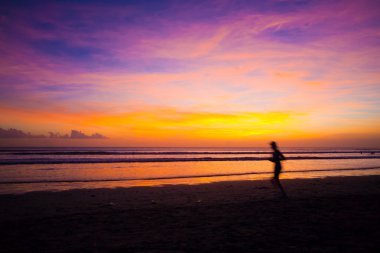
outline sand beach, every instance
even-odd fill
[[[289,196],[288,200],[280,198],[279,192],[272,186],[268,180],[256,181],[221,182],[196,185],[169,185],[158,187],[142,187],[103,189],[83,189],[54,192],[33,192],[15,195],[0,195],[0,252],[376,252],[379,248],[380,176],[364,176],[362,177],[332,177],[321,179],[303,179],[281,180]]]

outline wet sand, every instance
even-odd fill
[[[252,181],[224,182],[196,185],[171,185],[160,187],[144,187],[105,189],[73,190],[58,192],[35,192],[18,195],[0,195],[0,252],[377,252],[380,248],[380,200],[380,176],[368,176],[364,177],[336,177],[321,179],[303,179],[283,180],[283,185],[289,196],[289,200],[281,199],[278,191],[267,181]]]

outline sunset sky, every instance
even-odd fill
[[[78,140],[46,138],[0,139],[0,146],[15,145],[149,146],[262,146],[275,139],[285,146],[341,146],[380,147],[380,1],[298,0],[215,1],[3,1],[0,6],[0,129],[14,128],[37,135],[46,135],[50,132],[67,134],[74,129],[89,134],[99,133],[109,138]]]

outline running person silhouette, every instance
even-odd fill
[[[282,169],[282,166],[281,161],[286,159],[285,157],[278,148],[277,143],[273,141],[273,142],[270,143],[271,147],[273,150],[272,156],[269,160],[274,163],[274,176],[271,182],[281,190],[282,196],[282,197],[287,198],[287,195],[285,191],[280,182],[280,181],[279,177]]]

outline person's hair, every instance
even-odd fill
[[[272,148],[277,148],[277,143],[274,141],[273,140],[270,144]]]

